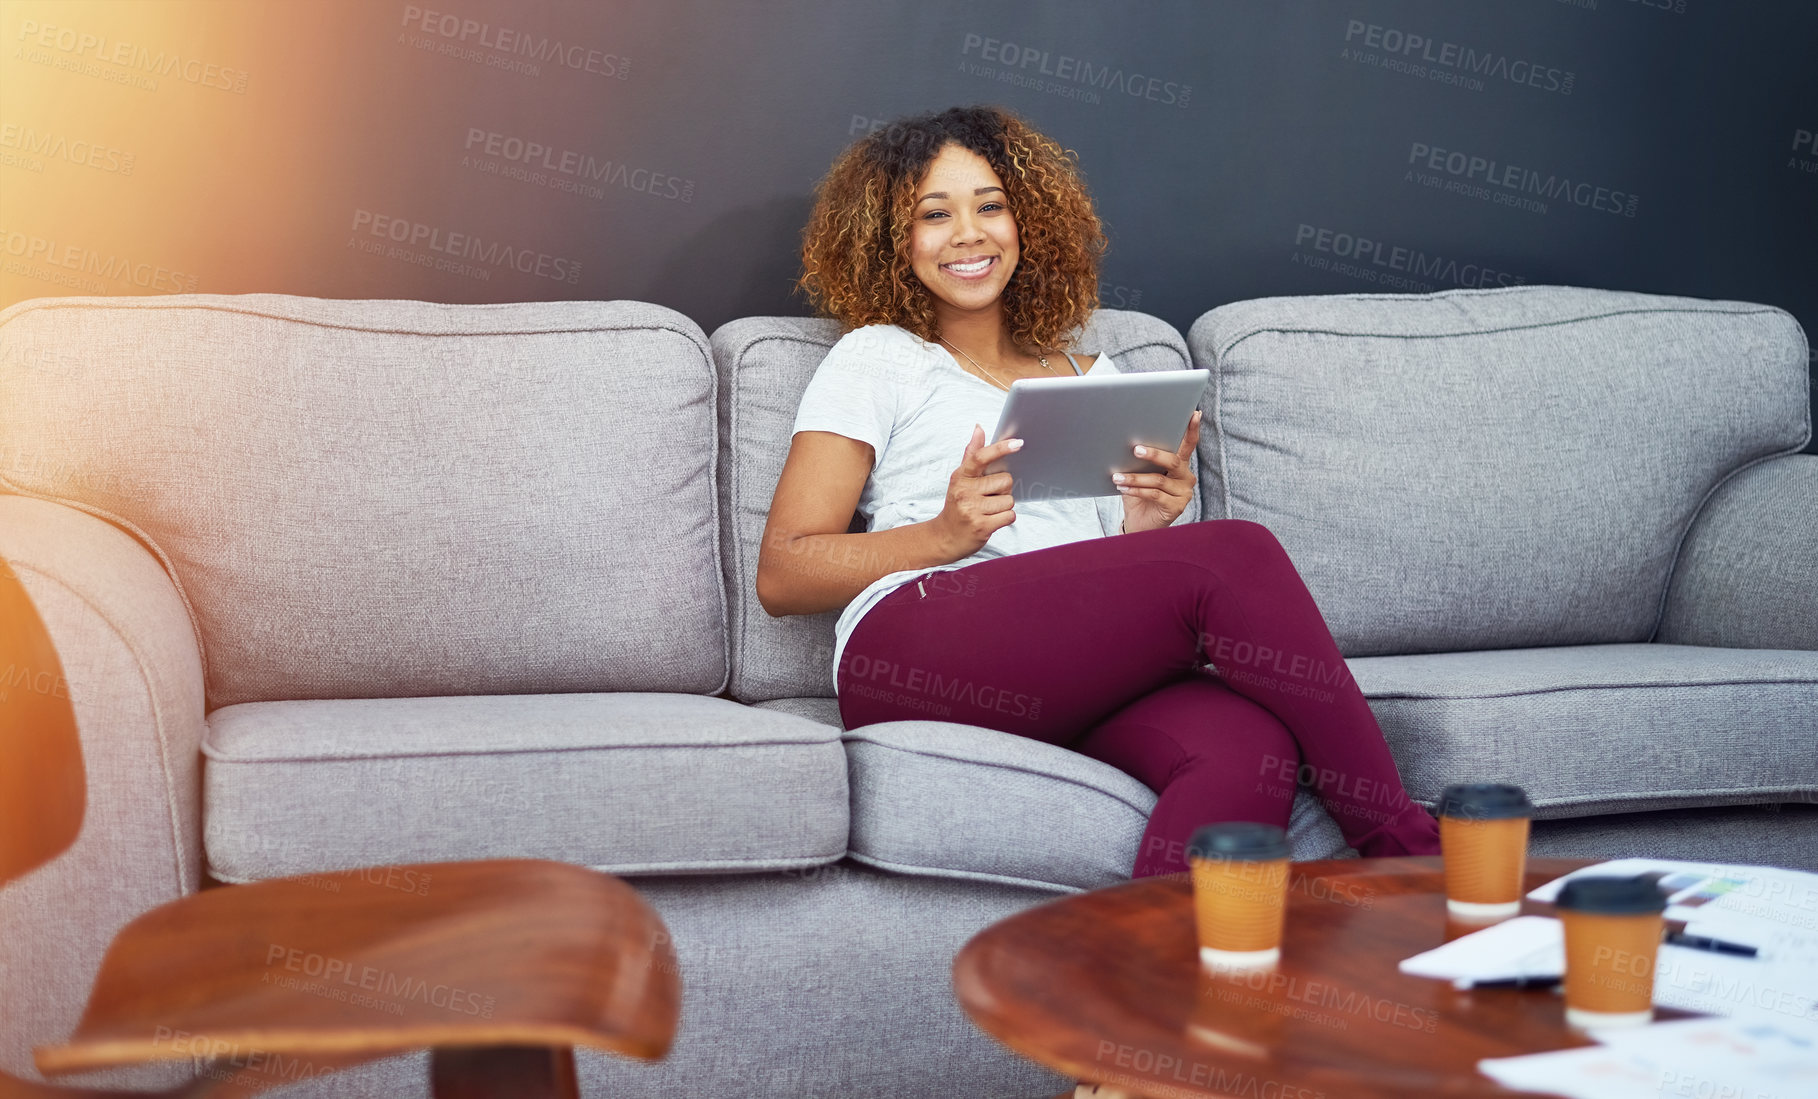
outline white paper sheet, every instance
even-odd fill
[[[1759,1023],[1728,1019],[1688,1020],[1594,1033],[1601,1044],[1580,1049],[1479,1061],[1479,1070],[1507,1087],[1586,1099],[1807,1099],[1818,1096],[1818,1025],[1799,1023]]]
[[[1554,918],[1537,916],[1518,916],[1469,934],[1398,963],[1401,971],[1411,975],[1453,980],[1478,981],[1528,977],[1559,977],[1564,968],[1562,924]]]

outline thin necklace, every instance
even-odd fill
[[[997,385],[1007,390],[1010,387],[1005,385],[969,355],[942,337],[936,337],[963,356]],[[1037,354],[1041,366],[1052,374],[1055,372],[1048,362],[1047,357]]]

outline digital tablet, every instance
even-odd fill
[[[1014,479],[1011,495],[1018,501],[1120,495],[1111,474],[1165,472],[1161,466],[1134,456],[1133,447],[1140,444],[1171,453],[1181,445],[1198,402],[1206,390],[1210,375],[1205,368],[1018,380],[1012,383],[989,443],[1013,437],[1024,439],[1022,448],[987,465],[986,473],[1010,472]]]

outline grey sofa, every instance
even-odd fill
[[[660,1066],[580,1056],[585,1090],[630,1096],[1044,1096],[1066,1084],[983,1038],[952,1004],[948,964],[971,933],[1026,906],[1125,878],[1154,794],[1121,772],[1061,748],[939,720],[893,722],[842,732],[828,677],[834,614],[770,619],[754,598],[757,548],[800,393],[838,331],[831,322],[749,317],[706,334],[680,313],[635,301],[464,306],[265,295],[36,299],[0,312],[0,553],[22,576],[62,652],[90,773],[90,817],[70,853],[0,894],[0,1069],[29,1077],[29,1049],[71,1031],[106,942],[132,916],[201,886],[376,864],[522,855],[564,859],[626,876],[658,907],[674,937],[685,989],[681,1035]],[[1266,523],[1282,539],[1320,602],[1417,799],[1464,777],[1519,780],[1540,805],[1536,851],[1818,863],[1818,456],[1795,454],[1810,437],[1803,334],[1785,313],[1761,306],[1541,287],[1422,296],[1268,299],[1213,309],[1183,337],[1152,316],[1102,310],[1082,341],[1134,370],[1212,368],[1198,468],[1202,497],[1181,522],[1237,516]],[[280,1095],[423,1095],[423,1058],[398,1059],[282,1089]],[[1298,858],[1347,856],[1334,824],[1303,789],[1290,832]],[[106,1075],[108,1082],[169,1085],[180,1066]]]

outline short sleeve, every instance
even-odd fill
[[[881,462],[896,420],[898,388],[887,365],[893,360],[881,350],[879,335],[871,328],[861,328],[845,335],[827,353],[804,391],[798,407],[791,434],[806,430],[828,431],[871,444],[876,461]]]

